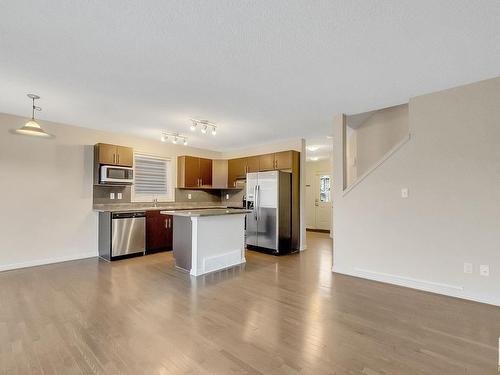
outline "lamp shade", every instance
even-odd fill
[[[22,127],[16,130],[16,132],[20,134],[36,136],[45,137],[49,137],[50,135],[43,130],[40,126],[35,120],[31,119]]]

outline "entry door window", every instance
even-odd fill
[[[321,177],[320,175],[320,185],[319,183],[320,193],[319,191],[320,202],[321,202],[325,203],[330,202],[330,189],[331,183],[330,185],[331,180],[330,176],[326,175],[322,175]]]

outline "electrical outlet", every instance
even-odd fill
[[[120,192],[118,193],[117,194],[117,199],[120,200],[124,197],[123,196],[121,192]]]
[[[489,265],[480,265],[479,272],[481,276],[483,276],[488,277],[490,272],[489,267]]]
[[[188,199],[191,200],[192,199],[192,195],[190,194],[188,194]]]
[[[113,192],[111,192],[109,196],[110,199],[113,200],[115,199],[115,193]]]
[[[409,197],[409,189],[407,188],[402,188],[401,191],[401,196],[404,200],[405,199]]]
[[[226,194],[226,200],[229,200],[229,194]]]
[[[464,263],[464,273],[468,274],[472,274],[473,272],[473,264],[471,263]]]

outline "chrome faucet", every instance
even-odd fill
[[[158,207],[158,199],[156,196],[154,199],[153,197],[153,201],[152,204],[153,202],[153,207]]]

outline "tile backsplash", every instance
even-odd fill
[[[175,202],[207,202],[220,203],[221,199],[221,195],[220,190],[197,190],[183,189],[175,188]],[[189,194],[192,197],[189,200]]]
[[[241,204],[243,200],[244,190],[205,190],[175,189],[175,202],[196,203],[217,203],[235,205]],[[129,203],[132,201],[131,188],[130,186],[110,186],[94,185],[93,204],[110,204]],[[115,193],[115,199],[110,199],[110,193]],[[118,199],[118,193],[122,193],[122,199]],[[226,199],[226,194],[229,194],[229,199]],[[188,199],[190,195],[192,199]]]
[[[175,188],[175,202],[196,203],[220,203],[224,205],[229,205],[238,207],[242,205],[245,190],[221,190],[217,189],[211,190],[199,190],[181,189]],[[93,194],[93,204],[110,204],[131,203],[131,186],[110,186],[94,185]],[[116,199],[110,199],[110,193],[114,193]],[[122,193],[122,200],[117,199],[118,193]],[[191,199],[188,198],[190,194]]]
[[[110,186],[94,185],[93,194],[93,204],[131,203],[131,186]],[[115,199],[110,199],[110,193],[115,193]],[[122,200],[117,199],[118,193],[122,193]]]
[[[245,191],[244,189],[240,190],[236,190],[232,189],[230,190],[222,190],[220,191],[221,199],[221,204],[234,207],[243,207],[243,199],[245,195]]]

